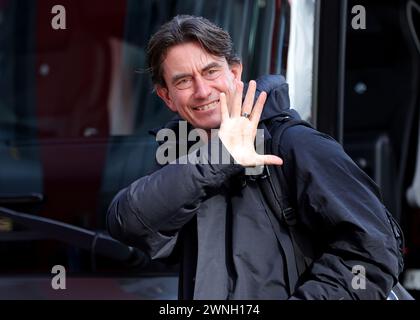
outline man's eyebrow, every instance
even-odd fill
[[[217,62],[212,62],[206,66],[202,69],[202,72],[206,71],[212,68],[216,68],[215,67],[217,68],[222,66]]]
[[[191,77],[191,74],[187,73],[181,73],[183,74],[179,74],[172,77],[172,83],[174,83],[183,78],[187,77]]]

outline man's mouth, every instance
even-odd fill
[[[219,102],[219,100],[216,100],[208,104],[194,107],[192,107],[193,110],[200,111],[206,111],[215,108]]]

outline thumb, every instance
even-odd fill
[[[279,157],[274,155],[260,155],[258,160],[259,163],[263,163],[265,165],[281,165],[283,164],[283,160]]]

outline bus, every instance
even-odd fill
[[[230,32],[244,67],[243,80],[248,81],[264,74],[283,74],[289,83],[292,106],[317,129],[330,135],[340,142],[351,157],[381,188],[384,203],[401,224],[405,233],[406,269],[404,285],[415,295],[420,288],[420,203],[419,109],[420,2],[413,0],[344,0],[340,1],[320,0],[88,0],[2,0],[0,4],[0,252],[0,299],[67,299],[177,299],[177,264],[164,261],[151,261],[138,249],[128,247],[112,239],[106,232],[106,214],[108,206],[117,192],[151,170],[157,145],[149,131],[162,125],[174,116],[154,93],[146,62],[146,48],[149,37],[158,27],[178,14],[202,15]],[[67,289],[64,294],[51,286],[58,266],[63,266],[67,276]]]

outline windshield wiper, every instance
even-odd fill
[[[44,198],[43,194],[37,193],[28,193],[24,194],[12,193],[0,193],[0,205],[30,204],[36,203],[40,203],[42,202]]]
[[[126,245],[114,239],[105,233],[100,231],[94,231],[82,228],[66,223],[47,218],[19,212],[6,208],[0,206],[0,216],[8,217],[15,222],[28,228],[31,230],[43,235],[47,238],[56,240],[90,251],[92,255],[97,254],[122,262],[127,263],[131,266],[146,266],[150,261],[149,257],[141,251],[135,248]],[[9,198],[3,198],[7,200]]]

